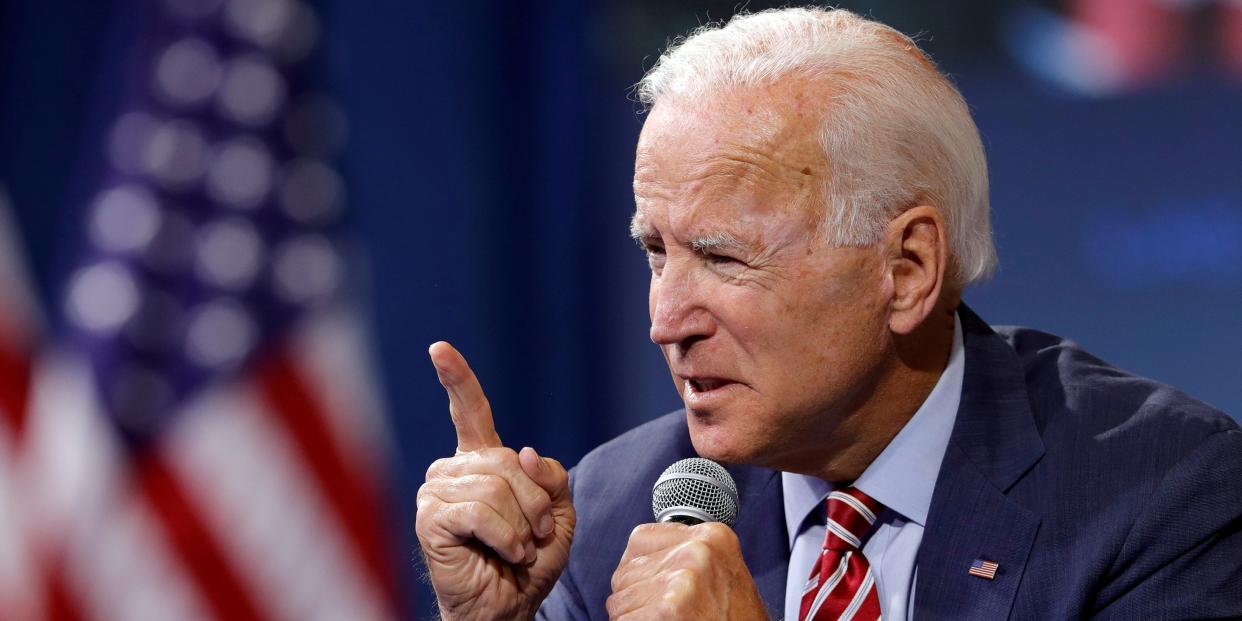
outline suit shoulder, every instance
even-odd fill
[[[1030,328],[1002,326],[994,329],[1014,350],[1022,366],[1036,423],[1045,436],[1059,429],[1072,428],[1076,434],[1087,432],[1098,441],[1140,445],[1160,444],[1172,450],[1174,459],[1192,451],[1210,436],[1223,431],[1239,429],[1238,424],[1225,413],[1167,384],[1122,370],[1087,351],[1074,341]]]
[[[618,478],[617,468],[622,467],[628,469],[658,467],[662,468],[672,462],[666,459],[692,451],[684,411],[678,410],[661,416],[636,427],[597,447],[584,456],[574,469],[575,477],[579,479],[601,477],[612,479]]]

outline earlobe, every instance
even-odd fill
[[[887,236],[890,247],[890,277],[892,281],[892,295],[890,299],[890,328],[894,333],[907,334],[919,327],[935,307],[942,290],[947,261],[947,243],[945,222],[939,211],[932,206],[920,205],[907,210],[891,221]]]

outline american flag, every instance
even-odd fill
[[[28,616],[30,592],[37,584],[29,574],[33,552],[23,508],[28,495],[23,474],[23,447],[28,436],[29,420],[28,398],[32,381],[32,349],[38,329],[38,313],[26,281],[21,249],[9,216],[9,204],[4,188],[0,185],[0,310],[0,388],[0,612],[0,616]]]
[[[343,181],[334,165],[346,134],[344,114],[311,75],[321,24],[313,7],[297,0],[153,0],[143,3],[124,71],[116,78],[124,96],[105,133],[96,190],[83,208],[82,244],[51,316],[54,333],[33,344],[34,320],[0,330],[0,558],[0,614],[4,619],[163,620],[393,619],[401,616],[384,495],[390,449],[370,366],[366,330],[354,308],[348,275],[357,255],[342,233]],[[6,302],[20,287],[0,280],[0,302]]]
[[[969,575],[980,577],[989,580],[994,580],[999,565],[995,562],[982,559],[975,559],[971,564],[969,571]]]

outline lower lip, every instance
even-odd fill
[[[703,391],[695,390],[690,382],[684,382],[683,399],[688,410],[703,410],[717,407],[730,397],[741,388],[741,384],[734,382],[725,383],[710,390]]]

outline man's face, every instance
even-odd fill
[[[648,252],[652,270],[649,299],[652,340],[660,346],[686,405],[693,444],[701,455],[722,461],[751,463],[795,471],[810,468],[856,437],[861,420],[850,415],[867,399],[890,346],[887,322],[888,278],[879,248],[832,248],[816,238],[816,224],[823,216],[821,185],[833,169],[817,145],[818,117],[807,102],[828,96],[821,87],[786,81],[783,85],[722,94],[695,101],[662,100],[650,113],[639,140],[636,159],[634,232]]]

